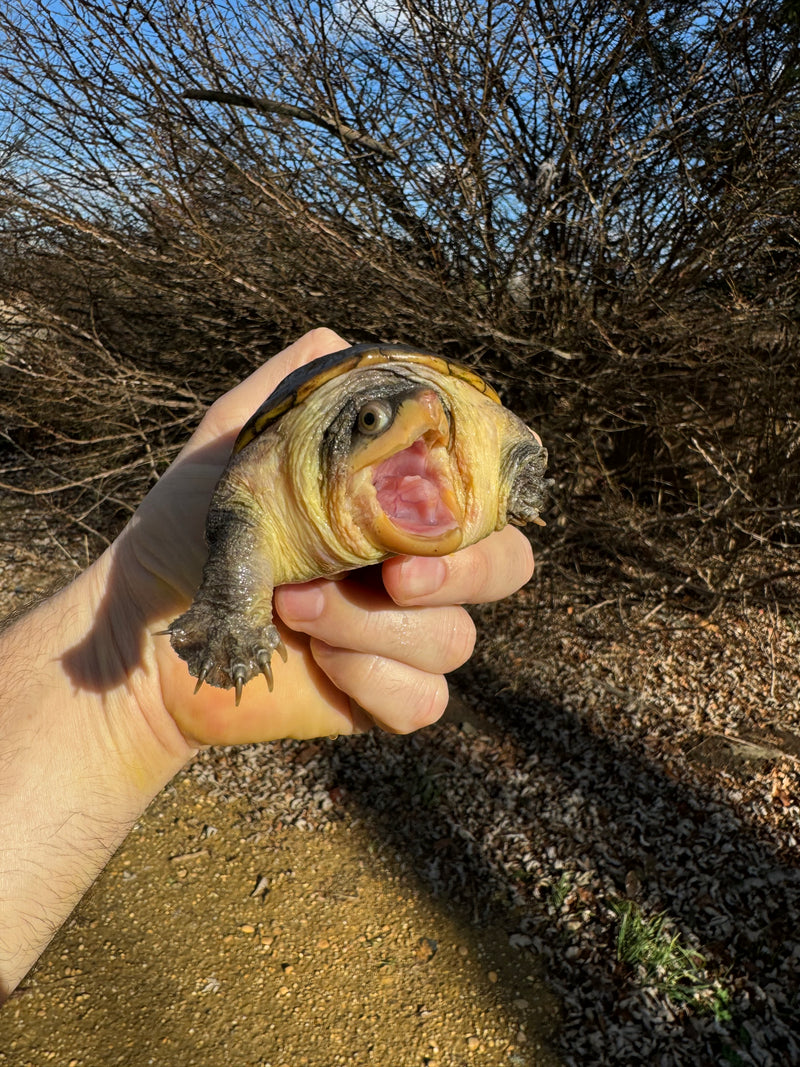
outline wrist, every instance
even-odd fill
[[[134,596],[121,596],[122,568],[117,566],[116,544],[72,582],[10,625],[3,635],[0,657],[0,736],[19,733],[23,752],[29,738],[31,763],[52,752],[58,754],[58,769],[75,782],[107,783],[108,800],[122,812],[128,806],[134,818],[197,750],[184,737],[163,705],[147,624]]]
[[[139,666],[125,672],[125,658],[116,647],[125,634],[113,627],[104,609],[108,560],[103,559],[4,631],[0,645],[0,747],[4,755],[3,813],[0,830],[0,1000],[28,970],[50,938],[153,797],[185,763],[193,751],[157,700],[158,683],[148,675],[146,641]]]

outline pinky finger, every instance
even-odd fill
[[[312,638],[311,649],[314,660],[336,686],[347,694],[379,726],[389,731],[403,734],[412,732],[438,720],[445,710],[448,700],[448,687],[444,676],[432,674],[388,658],[334,647]]]

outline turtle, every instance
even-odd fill
[[[540,522],[547,452],[536,435],[502,403],[495,390],[467,365],[411,347],[393,344],[359,344],[317,359],[289,374],[242,427],[210,502],[205,531],[208,553],[201,583],[190,607],[168,626],[171,644],[197,680],[196,693],[204,683],[234,690],[237,706],[245,684],[261,673],[273,689],[272,655],[276,650],[286,660],[286,651],[273,620],[272,599],[275,586],[340,575],[398,554],[432,556],[445,554],[474,543],[509,523]]]

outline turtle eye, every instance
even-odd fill
[[[385,432],[392,420],[392,409],[390,404],[382,400],[374,400],[363,405],[359,411],[357,423],[357,429],[362,435],[375,436]]]

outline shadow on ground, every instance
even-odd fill
[[[780,858],[769,841],[709,791],[676,780],[642,751],[620,744],[556,702],[497,668],[466,671],[461,680],[477,706],[491,712],[492,720],[467,739],[453,728],[441,728],[435,737],[365,738],[335,749],[334,779],[369,817],[382,838],[411,858],[431,891],[469,904],[477,922],[491,917],[545,956],[552,986],[564,997],[567,1017],[562,1035],[565,1055],[576,1062],[633,1062],[637,1054],[663,1064],[701,1062],[776,1064],[793,1061],[800,1024],[798,1001],[800,871]],[[699,949],[706,961],[688,985],[688,994],[664,995],[657,982],[617,963],[615,939],[619,924],[611,902],[631,899],[646,917],[666,912],[686,947]]]

